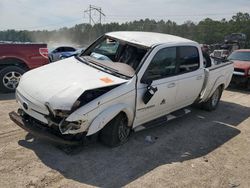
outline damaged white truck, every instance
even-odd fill
[[[222,92],[229,84],[233,71],[233,66],[231,62],[204,63],[202,52],[199,44],[193,41],[172,35],[146,32],[110,32],[99,38],[80,55],[66,59],[29,71],[22,76],[16,92],[16,99],[20,106],[17,112],[10,112],[10,117],[15,123],[35,136],[44,138],[64,144],[72,144],[81,143],[95,134],[103,143],[109,146],[116,146],[126,142],[132,130],[140,130],[158,123],[164,122],[182,114],[181,109],[196,103],[208,110],[214,110],[218,105]],[[189,111],[184,109],[183,114]]]

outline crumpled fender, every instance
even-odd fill
[[[87,136],[91,135],[99,131],[100,130],[111,120],[118,114],[122,111],[126,113],[128,120],[128,126],[131,126],[133,121],[134,116],[134,112],[133,111],[128,105],[120,103],[121,104],[116,104],[112,106],[111,106],[103,111],[94,119],[90,125],[89,129],[87,133]]]

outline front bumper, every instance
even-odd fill
[[[10,112],[9,115],[10,119],[20,127],[30,133],[36,137],[50,141],[58,144],[67,145],[77,145],[82,144],[84,139],[83,138],[80,140],[68,140],[59,135],[55,134],[52,132],[51,132],[50,128],[46,127],[42,125],[37,122],[31,121],[28,119],[23,118],[22,116],[13,111],[14,112]]]

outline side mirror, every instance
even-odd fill
[[[158,90],[157,87],[155,87],[151,86],[151,85],[153,81],[161,78],[161,75],[157,74],[144,74],[141,80],[141,83],[146,84],[147,84],[147,89],[144,94],[142,99],[145,105],[146,104],[147,104]]]
[[[146,84],[147,84],[147,89],[144,94],[142,98],[142,102],[143,100],[144,104],[147,104],[158,90],[157,87],[155,87],[151,86],[151,85],[153,81],[158,79],[161,78],[161,75],[154,74],[148,75],[149,74],[144,74],[141,80],[141,83]]]
[[[157,87],[149,86],[148,86],[146,91],[143,96],[143,99],[142,99],[145,105],[146,104],[147,104],[158,90]]]

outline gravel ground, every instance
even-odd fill
[[[88,146],[73,148],[62,148],[48,142],[37,139],[19,128],[8,117],[9,112],[18,109],[13,95],[0,94],[0,183],[0,187],[89,187],[93,186],[104,187],[204,187],[250,187],[250,92],[239,90],[226,90],[223,94],[221,103],[216,111],[208,112],[193,108],[191,113],[181,118],[169,122],[161,126],[139,132],[132,135],[127,143],[117,148],[108,148],[99,143],[94,143]],[[152,136],[154,142],[150,143],[144,141],[146,136]]]

